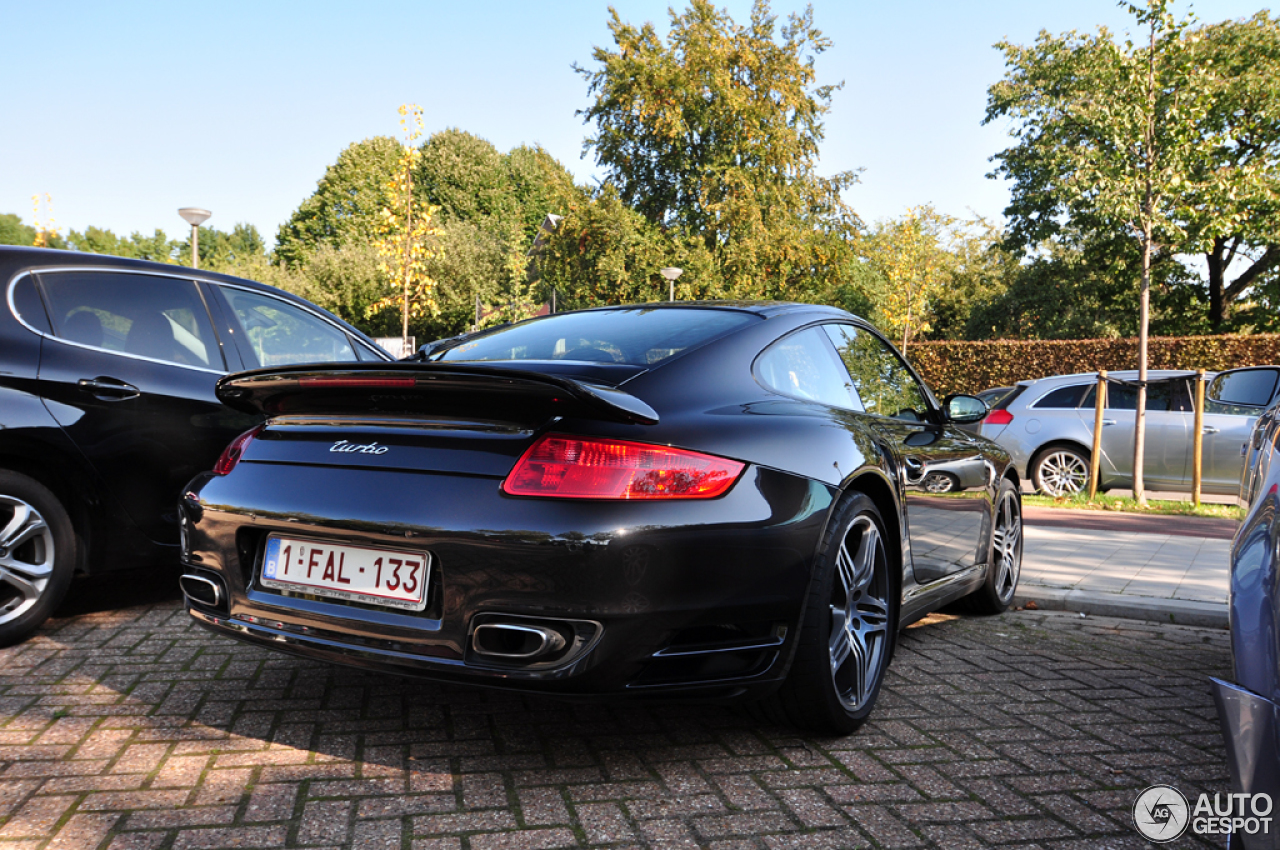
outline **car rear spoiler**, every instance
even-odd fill
[[[425,415],[447,417],[534,421],[552,416],[578,416],[649,425],[659,422],[658,414],[645,402],[617,388],[562,375],[472,363],[399,362],[395,363],[351,363],[338,366],[303,365],[261,369],[227,375],[217,382],[216,395],[224,404],[244,412],[269,415],[316,415],[356,413]]]

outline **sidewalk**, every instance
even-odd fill
[[[1022,570],[1015,605],[1024,606],[1032,600],[1040,610],[1062,610],[1169,623],[1227,628],[1228,563],[1235,521],[1143,516],[1027,507],[1024,511],[1024,549]]]

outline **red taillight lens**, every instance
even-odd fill
[[[224,450],[214,466],[212,472],[217,475],[226,475],[237,465],[249,443],[264,429],[265,425],[260,425],[241,434]]]
[[[992,409],[983,420],[983,424],[998,425],[1008,425],[1013,421],[1014,417],[1007,409]]]
[[[503,484],[503,490],[510,495],[631,500],[676,499],[701,499],[719,497],[732,486],[745,467],[742,463],[710,455],[656,445],[615,440],[548,435],[543,437],[523,455]]]

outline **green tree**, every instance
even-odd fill
[[[237,223],[229,233],[209,226],[201,226],[198,238],[199,264],[201,268],[218,271],[233,267],[252,257],[266,255],[265,241],[254,225],[245,223]],[[191,255],[191,241],[189,237],[176,244],[175,259],[184,264],[189,264]]]
[[[392,137],[379,136],[352,144],[342,151],[335,163],[327,168],[316,189],[279,229],[275,254],[278,261],[287,264],[301,264],[308,253],[322,243],[337,247],[355,241],[372,242],[377,236],[377,225],[380,213],[390,202],[388,185],[396,169],[402,146]]]
[[[813,23],[812,11],[791,15],[781,28],[763,0],[754,3],[749,24],[739,25],[707,0],[694,0],[684,13],[671,12],[671,27],[664,44],[650,23],[639,28],[623,22],[612,8],[609,24],[616,49],[595,48],[596,69],[576,67],[587,81],[595,102],[580,114],[596,128],[584,146],[594,151],[620,201],[672,239],[671,251],[697,237],[712,256],[717,276],[734,296],[798,299],[813,288],[832,288],[849,265],[848,239],[859,223],[839,193],[857,180],[853,171],[822,178],[816,169],[824,116],[837,85],[817,85],[814,59],[831,45]]]
[[[1134,495],[1144,505],[1145,391],[1152,259],[1159,249],[1176,252],[1188,243],[1185,209],[1189,197],[1223,197],[1229,190],[1221,176],[1199,168],[1205,157],[1205,141],[1197,127],[1209,111],[1208,75],[1196,65],[1192,45],[1197,37],[1186,21],[1176,22],[1168,11],[1169,0],[1149,0],[1145,8],[1129,7],[1148,34],[1145,43],[1118,45],[1104,28],[1095,36],[1041,34],[1031,49],[1002,42],[1008,68],[1005,79],[990,88],[987,121],[1002,117],[1014,118],[1018,145],[997,155],[1000,173],[1014,179],[1013,203],[1006,212],[1017,220],[1013,229],[1033,232],[1046,226],[1045,210],[1062,210],[1077,226],[1113,234],[1135,234],[1142,255],[1139,297],[1139,380],[1134,447]]]
[[[25,224],[17,214],[0,214],[0,244],[11,245],[22,245],[29,246],[33,244],[36,236],[35,228]]]
[[[1209,95],[1208,110],[1198,123],[1206,156],[1199,164],[1190,186],[1198,190],[1183,213],[1192,243],[1202,252],[1207,269],[1208,319],[1215,331],[1223,328],[1236,305],[1246,305],[1252,287],[1268,282],[1280,267],[1280,85],[1280,21],[1261,11],[1251,19],[1221,23],[1203,28],[1189,45],[1192,61],[1206,72]]]
[[[1111,215],[1091,195],[1087,170],[1077,169],[1078,160],[1090,156],[1128,157],[1132,167],[1144,167],[1140,156],[1154,154],[1152,173],[1164,190],[1152,193],[1153,210],[1164,209],[1164,221],[1153,229],[1153,263],[1179,255],[1200,254],[1206,272],[1204,297],[1194,299],[1206,317],[1186,316],[1193,326],[1229,331],[1235,309],[1252,305],[1252,287],[1265,285],[1280,266],[1280,86],[1280,21],[1261,12],[1250,19],[1197,27],[1172,21],[1163,3],[1141,12],[1148,29],[1147,46],[1121,45],[1103,28],[1095,36],[1042,34],[1033,48],[1001,43],[1011,70],[990,91],[987,119],[1013,118],[1017,145],[998,154],[995,174],[1013,181],[1007,242],[1015,249],[1032,250],[1052,239],[1096,239],[1106,245],[1125,233],[1141,233],[1132,199],[1126,216]],[[1150,150],[1134,143],[1138,113],[1153,115]],[[1243,326],[1258,326],[1256,309],[1239,318]],[[1143,91],[1145,77],[1154,77],[1152,101]],[[1113,282],[1121,290],[1137,283],[1136,276]],[[1117,172],[1107,182],[1123,183]]]
[[[1081,339],[1134,337],[1139,335],[1139,315],[1133,308],[1141,271],[1141,252],[1134,239],[1122,236],[1105,242],[1096,238],[1084,239],[1065,231],[1058,239],[1045,243],[1031,261],[1008,268],[1007,285],[973,299],[963,335],[970,339]],[[1208,332],[1199,280],[1173,257],[1164,256],[1152,265],[1151,332],[1161,335],[1179,335]]]
[[[992,222],[980,217],[974,221],[961,223],[952,233],[950,242],[952,255],[950,280],[935,296],[932,305],[931,330],[925,335],[932,339],[975,339],[975,329],[980,333],[981,325],[973,325],[973,312],[978,306],[1000,298],[1018,278],[1022,268],[1019,255],[1006,249],[1003,244],[1003,231]]]
[[[90,225],[82,232],[71,229],[66,238],[66,247],[79,251],[161,262],[174,262],[174,254],[180,243],[170,240],[163,231],[156,229],[150,237],[134,231],[128,238],[120,237],[110,230]]]
[[[462,130],[452,128],[431,135],[421,147],[421,154],[414,175],[416,189],[422,201],[440,208],[440,221],[464,220],[502,232],[518,215],[503,155],[488,141]]]
[[[950,235],[957,221],[928,207],[911,210],[901,219],[878,224],[861,243],[859,252],[879,274],[883,287],[871,295],[886,330],[901,335],[901,349],[905,352],[913,332],[928,333],[934,304],[950,281],[956,260],[950,249]]]

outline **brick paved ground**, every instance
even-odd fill
[[[333,847],[498,850],[508,848],[708,846],[718,848],[973,847],[1142,848],[1128,814],[1139,789],[1166,781],[1188,794],[1226,790],[1224,759],[1205,676],[1229,669],[1227,635],[1221,632],[1027,611],[989,619],[938,617],[904,636],[874,720],[855,736],[833,740],[758,725],[724,707],[579,705],[408,681],[320,665],[239,645],[194,628],[174,600],[62,618],[22,645],[0,651],[0,849],[109,848]]]

